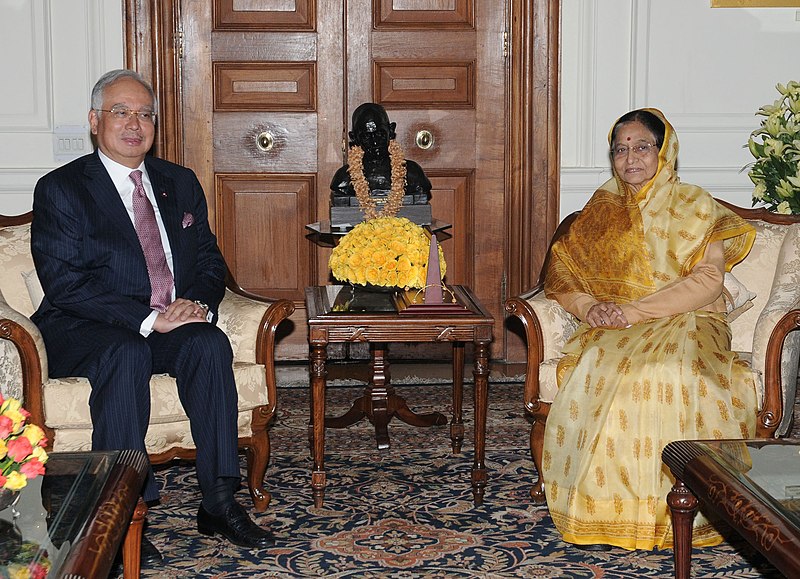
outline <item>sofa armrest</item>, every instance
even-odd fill
[[[756,340],[760,329],[766,331],[771,329],[765,350],[761,353],[754,344],[753,360],[763,360],[763,398],[757,420],[757,436],[762,437],[781,436],[785,435],[791,424],[797,387],[798,365],[800,358],[800,332],[795,331],[800,329],[800,298],[787,311],[786,307],[769,304],[760,315],[756,330]]]
[[[43,429],[50,442],[53,438],[53,432],[46,427],[42,387],[48,376],[47,359],[42,336],[35,324],[28,318],[10,307],[0,295],[0,337],[3,341],[3,348],[0,348],[0,363],[3,367],[2,373],[22,392],[21,401],[30,415],[30,421]],[[16,355],[12,353],[15,347]]]
[[[560,358],[563,348],[578,326],[578,321],[555,301],[549,299],[544,295],[543,286],[539,285],[520,295],[506,301],[505,308],[507,312],[518,317],[524,326],[527,345],[527,364],[525,394],[525,400],[539,400],[539,365],[546,360]]]

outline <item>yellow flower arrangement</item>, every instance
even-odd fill
[[[354,284],[390,287],[421,288],[425,287],[430,246],[430,237],[421,226],[415,224],[406,218],[392,217],[380,217],[361,222],[345,235],[333,250],[329,263],[333,275],[337,280]],[[445,276],[446,266],[441,246],[438,246],[441,278]]]

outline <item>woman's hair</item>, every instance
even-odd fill
[[[627,113],[621,117],[615,124],[611,134],[611,144],[615,142],[616,137],[619,127],[625,123],[637,121],[644,125],[654,136],[656,140],[655,144],[660,151],[663,144],[665,133],[665,124],[656,115],[649,111],[642,109],[638,109]]]

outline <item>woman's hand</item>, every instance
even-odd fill
[[[590,307],[585,320],[591,327],[618,328],[623,328],[628,326],[629,324],[621,308],[615,302],[600,302]]]

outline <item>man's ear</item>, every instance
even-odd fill
[[[97,126],[99,121],[97,112],[93,109],[90,109],[88,116],[89,125],[90,125],[91,134],[96,135],[97,133]]]

